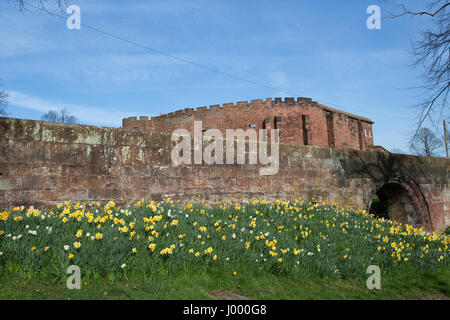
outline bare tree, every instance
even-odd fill
[[[57,111],[51,110],[49,111],[40,118],[44,121],[51,122],[58,122],[58,117],[59,115]]]
[[[445,131],[444,130],[444,135],[443,133],[441,139],[443,142],[443,155],[447,156],[446,144],[448,146],[450,146],[450,131],[448,127],[447,128],[447,135],[445,135]],[[445,143],[446,141],[447,138],[447,144]],[[448,122],[448,118],[446,121]]]
[[[423,126],[412,138],[410,142],[410,148],[413,153],[418,155],[431,156],[437,156],[442,147],[442,141],[429,129]]]
[[[46,11],[48,11],[52,6],[52,9],[60,10],[64,10],[70,2],[67,0],[15,0],[17,6],[19,10],[24,11],[29,9],[30,8]]]
[[[69,123],[77,123],[77,118],[72,115],[71,115],[69,111],[65,109],[63,109],[59,111],[51,110],[49,111],[40,118],[44,121],[50,122]]]
[[[72,115],[70,113],[67,109],[62,109],[60,112],[60,122],[65,123],[76,123],[77,121],[77,119]]]
[[[0,115],[7,115],[6,110],[7,104],[7,100],[8,94],[2,89],[0,89]]]
[[[413,53],[416,67],[423,66],[423,79],[424,99],[417,105],[419,112],[417,125],[415,135],[417,135],[424,121],[428,118],[432,124],[436,127],[448,114],[449,109],[447,101],[450,85],[449,70],[450,72],[450,53],[449,49],[450,37],[450,16],[448,11],[450,4],[449,0],[433,0],[426,6],[424,10],[412,11],[402,4],[400,13],[396,14],[391,14],[391,17],[396,18],[404,16],[417,17],[427,17],[433,19],[432,27],[421,32],[421,39],[416,42],[413,47]]]

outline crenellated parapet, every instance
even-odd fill
[[[162,114],[158,116],[152,116],[150,120],[159,120],[193,115],[198,114],[205,114],[205,112],[222,110],[225,111],[242,111],[242,108],[249,108],[256,105],[259,106],[273,107],[288,106],[286,107],[297,105],[307,104],[335,112],[350,115],[358,119],[373,123],[370,119],[355,115],[320,104],[310,98],[300,97],[296,98],[292,97],[285,97],[284,99],[280,97],[275,97],[277,98],[258,99],[247,101],[241,101],[234,103],[228,103],[212,105],[208,107],[207,106],[203,106],[195,108],[188,108],[182,109],[166,114]],[[138,120],[137,117],[130,117],[123,119],[124,128],[130,128],[135,124],[140,122],[138,121],[146,122],[149,120],[147,116],[141,116]]]
[[[326,106],[306,97],[284,97],[271,98],[243,101],[191,108],[187,108],[149,118],[145,116],[138,117],[130,117],[123,120],[123,128],[129,130],[167,132],[182,128],[192,131],[194,121],[203,121],[204,129],[215,128],[223,131],[227,129],[248,128],[263,129],[267,128],[280,129],[282,142],[289,144],[324,145],[366,150],[368,146],[373,144],[372,129],[373,120]]]

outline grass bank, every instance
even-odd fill
[[[432,233],[388,220],[377,218],[363,211],[344,208],[328,203],[321,204],[301,201],[254,201],[250,204],[222,203],[210,205],[197,201],[184,205],[174,203],[169,199],[159,203],[141,201],[126,208],[115,207],[114,201],[104,205],[98,203],[63,203],[53,210],[42,211],[32,208],[16,208],[10,212],[0,213],[0,299],[208,299],[234,297],[257,299],[396,299],[445,298],[449,296],[448,235]],[[67,269],[72,264],[81,269],[81,290],[70,290],[66,288]],[[368,265],[377,265],[381,272],[381,290],[368,290],[366,285]]]

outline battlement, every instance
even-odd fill
[[[249,101],[243,101],[212,105],[208,107],[207,106],[203,106],[195,108],[188,108],[182,109],[166,114],[162,114],[158,116],[152,116],[151,121],[155,120],[156,121],[170,118],[183,117],[198,114],[203,114],[209,111],[218,111],[222,110],[229,111],[229,110],[242,111],[242,108],[248,108],[260,106],[273,107],[303,105],[309,105],[321,108],[325,110],[346,115],[359,120],[371,123],[374,122],[370,119],[329,107],[312,100],[312,98],[300,97],[296,98],[292,97],[285,97],[284,99],[280,97],[273,98],[257,99]],[[147,116],[141,116],[139,120],[135,117],[130,117],[123,119],[124,122],[144,121],[142,122],[150,121]],[[127,128],[125,124],[123,128]]]
[[[258,99],[233,103],[218,104],[193,108],[187,108],[149,118],[146,116],[123,118],[123,128],[129,130],[159,132],[172,132],[177,129],[187,129],[192,135],[194,121],[202,121],[202,130],[214,128],[226,133],[226,129],[280,129],[280,143],[293,144],[340,147],[365,150],[373,144],[372,127],[373,121],[369,119],[323,105],[309,98],[303,97],[293,97],[277,98]]]

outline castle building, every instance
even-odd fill
[[[248,128],[259,129],[279,129],[280,137],[280,143],[288,144],[338,147],[359,150],[368,150],[369,146],[373,146],[372,120],[332,108],[316,102],[309,98],[285,98],[283,102],[282,98],[264,99],[218,105],[208,107],[200,107],[196,109],[189,108],[154,117],[141,116],[138,120],[136,116],[123,119],[123,129],[170,133],[177,129],[186,129],[193,135],[194,121],[202,121],[203,132],[209,129],[219,129],[225,137],[226,129],[240,129],[247,130]]]

